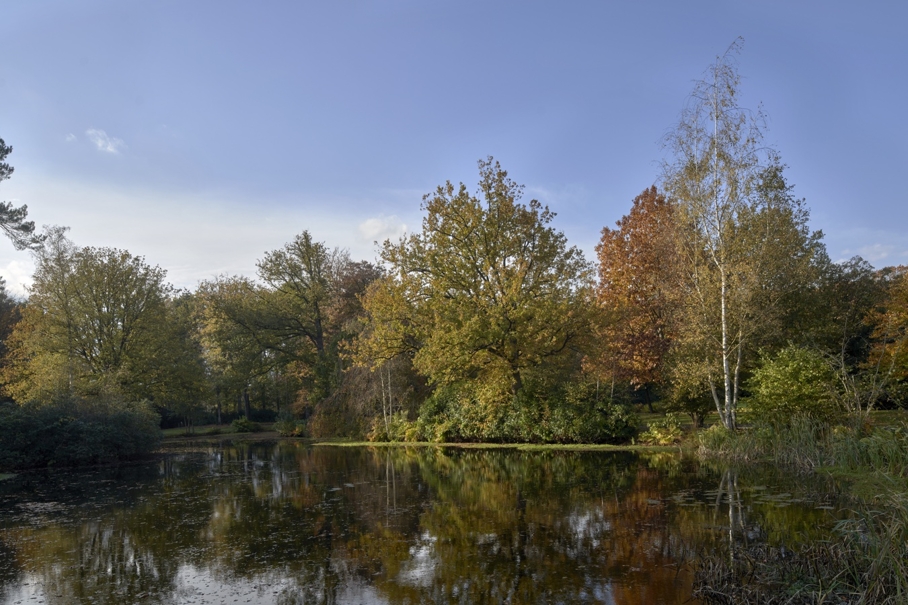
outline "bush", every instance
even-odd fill
[[[652,421],[648,425],[648,430],[639,436],[639,440],[644,443],[652,445],[666,446],[674,444],[680,441],[682,436],[682,424],[681,419],[676,413],[668,413],[664,418]]]
[[[39,406],[32,404],[20,406],[9,404],[0,405],[0,469],[8,470],[54,466],[78,466],[127,460],[149,453],[158,447],[161,437],[158,415],[147,402],[134,403],[73,400],[65,402]]]
[[[260,432],[262,429],[260,425],[245,418],[245,417],[241,417],[234,420],[231,424],[232,431],[236,433],[249,433]]]
[[[550,443],[597,443],[626,441],[635,433],[636,421],[626,406],[613,403],[607,398],[598,399],[594,383],[579,382],[548,387],[530,384],[515,398],[508,393],[479,392],[468,385],[450,385],[437,389],[421,407],[416,425],[421,438],[434,442],[467,441]]]
[[[744,402],[753,415],[755,421],[775,425],[787,425],[795,417],[801,416],[824,422],[832,420],[836,413],[834,393],[835,377],[833,370],[819,352],[799,347],[790,346],[780,351],[774,358],[764,357],[748,384],[749,390],[754,394]]]
[[[695,427],[699,428],[703,426],[706,416],[715,409],[715,403],[709,390],[702,385],[683,385],[673,391],[668,399],[666,407],[667,411],[686,415],[690,417]]]
[[[282,437],[303,437],[307,436],[307,427],[305,421],[295,419],[292,415],[282,415],[274,424],[274,430],[278,432]]]
[[[375,442],[415,442],[420,440],[421,434],[416,422],[409,422],[406,412],[399,412],[391,416],[387,423],[380,417],[374,419],[371,428],[367,436],[367,440]]]
[[[608,397],[599,397],[594,383],[576,382],[559,385],[548,390],[538,388],[528,390],[514,402],[515,413],[508,418],[514,422],[508,424],[517,440],[540,443],[612,443],[628,441],[636,432],[636,420],[628,406],[611,401]]]

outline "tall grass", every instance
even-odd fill
[[[737,545],[731,553],[727,550],[702,557],[695,572],[695,595],[708,605],[721,604],[769,604],[812,605],[841,604],[864,605],[903,605],[908,602],[908,503],[903,495],[889,495],[881,508],[864,507],[847,520],[840,522],[835,529],[836,539],[808,544],[794,551],[764,544]]]
[[[862,424],[857,427],[834,426],[806,418],[795,418],[790,424],[783,426],[760,426],[747,431],[731,432],[718,425],[700,433],[698,452],[701,457],[746,464],[766,462],[801,472],[811,472],[821,467],[834,467],[854,471],[867,471],[908,479],[908,427],[887,427],[870,429]]]
[[[698,452],[701,457],[709,459],[719,459],[730,463],[747,464],[766,462],[795,469],[799,471],[811,471],[828,463],[826,440],[823,434],[823,427],[808,419],[802,419],[782,428],[767,426],[757,427],[746,431],[732,432],[718,425],[712,427],[700,434]]]
[[[733,553],[718,553],[702,558],[697,573],[697,594],[705,603],[884,604],[908,604],[908,436],[908,426],[871,428],[859,420],[851,426],[834,426],[808,419],[796,419],[784,426],[764,426],[734,433],[717,426],[702,432],[699,439],[699,454],[703,457],[741,464],[764,462],[801,472],[811,472],[824,468],[872,486],[867,497],[858,500],[851,516],[836,526],[833,540],[805,545],[795,552],[765,545],[738,546]]]

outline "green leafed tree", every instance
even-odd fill
[[[243,407],[248,415],[250,403],[249,389],[261,379],[274,371],[277,361],[266,334],[259,328],[264,312],[261,307],[261,297],[257,285],[247,278],[239,277],[221,277],[215,280],[202,283],[197,293],[196,312],[200,328],[200,334],[206,366],[215,391],[215,399],[219,412],[222,404],[236,402],[238,408]]]
[[[361,315],[360,295],[380,271],[368,262],[353,262],[345,250],[328,248],[305,231],[280,249],[268,252],[258,263],[258,281],[240,277],[224,277],[202,284],[199,290],[206,355],[219,384],[227,391],[241,391],[245,398],[250,385],[282,384],[281,390],[295,390],[295,400],[305,407],[317,403],[332,394],[341,380],[343,367],[340,351],[355,319]]]
[[[555,214],[535,200],[521,204],[523,188],[512,181],[498,163],[491,158],[479,162],[479,191],[473,196],[462,183],[458,188],[449,182],[423,198],[424,217],[421,231],[395,242],[385,241],[381,255],[390,272],[372,286],[364,302],[371,323],[358,348],[361,360],[376,364],[400,354],[411,354],[415,368],[437,386],[470,381],[499,401],[520,393],[528,376],[564,360],[590,331],[591,268],[577,248],[568,246],[564,235],[550,226]]]
[[[124,251],[110,248],[75,247],[65,236],[65,229],[53,228],[48,231],[45,245],[35,252],[36,269],[28,303],[10,339],[10,364],[5,369],[8,392],[18,401],[57,401],[77,397],[108,397],[132,400],[150,399],[159,400],[197,396],[197,389],[178,386],[198,382],[186,378],[186,363],[199,359],[183,350],[191,344],[181,337],[180,324],[172,314],[171,287],[164,282],[165,272]]]

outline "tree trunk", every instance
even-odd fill
[[[247,420],[251,420],[250,413],[251,413],[250,398],[248,392],[248,388],[244,388],[243,394],[243,398],[244,406],[245,416]]]
[[[726,428],[730,430],[736,430],[732,373],[729,361],[730,350],[728,340],[727,299],[728,295],[727,288],[727,279],[724,267],[720,267],[720,294],[721,316],[721,348],[723,371],[724,393],[724,420]]]
[[[512,369],[512,395],[516,397],[523,387],[522,377],[519,369]]]
[[[388,439],[390,439],[390,410],[391,406],[390,397],[390,384],[388,386],[386,391],[385,377],[382,366],[378,370],[380,378],[381,397],[382,405],[382,415]],[[388,374],[388,382],[390,383],[390,368]]]

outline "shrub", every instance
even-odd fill
[[[696,428],[702,427],[706,416],[715,409],[715,404],[710,391],[701,384],[695,385],[685,385],[675,388],[668,399],[666,409],[670,412],[688,415]]]
[[[594,383],[579,382],[554,386],[528,384],[516,398],[509,393],[478,392],[469,385],[448,385],[437,389],[421,407],[416,425],[419,433],[423,439],[436,442],[465,441],[552,443],[596,443],[625,441],[634,434],[636,423],[627,406],[613,403],[609,398],[598,398]]]
[[[274,430],[278,432],[282,437],[302,437],[307,436],[307,427],[305,421],[295,419],[291,416],[281,416],[274,424]]]
[[[668,413],[665,417],[653,421],[648,424],[648,430],[639,436],[639,440],[644,443],[652,445],[666,446],[674,444],[680,441],[682,436],[682,424],[681,419],[678,414],[672,413]]]
[[[636,433],[636,421],[628,406],[614,402],[607,397],[599,397],[594,383],[584,382],[575,382],[560,385],[548,390],[538,388],[528,390],[514,402],[515,412],[511,417],[515,420],[513,431],[519,441],[554,443],[615,443],[629,440]]]
[[[236,433],[249,433],[260,432],[262,429],[260,425],[249,420],[244,417],[241,417],[234,420],[231,424],[231,429]]]
[[[380,417],[374,419],[370,430],[367,436],[367,440],[375,442],[415,442],[420,440],[421,434],[416,422],[409,422],[406,412],[400,412],[390,416],[387,423]]]
[[[116,401],[98,401],[73,400],[47,405],[28,404],[21,406],[9,404],[0,405],[0,469],[19,469],[52,466],[78,466],[126,460],[149,453],[158,447],[161,437],[158,415],[147,402],[132,403]]]
[[[835,376],[832,369],[819,352],[799,347],[790,346],[780,351],[774,358],[764,357],[747,385],[753,394],[745,403],[756,421],[776,425],[787,425],[793,417],[802,416],[821,421],[831,421],[836,413],[834,393]]]

